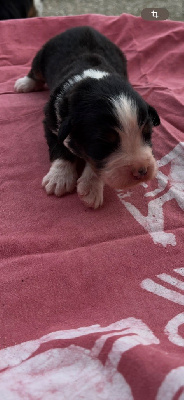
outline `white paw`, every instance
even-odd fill
[[[20,78],[15,82],[14,89],[15,91],[20,93],[21,92],[29,92],[34,91],[36,84],[36,82],[32,79],[27,76]]]
[[[37,16],[41,17],[43,12],[43,5],[41,0],[34,0],[34,4],[37,11]]]
[[[54,194],[59,197],[64,195],[66,193],[71,192],[75,189],[77,180],[77,174],[75,164],[73,164],[68,161],[58,159],[52,163],[52,165],[49,171],[45,177],[43,178],[42,185],[45,189],[47,194],[50,195],[50,194]]]
[[[77,184],[77,192],[80,198],[85,204],[87,206],[96,209],[101,206],[102,206],[103,202],[103,183],[100,181],[96,179],[92,180],[87,180],[82,177],[78,179]]]

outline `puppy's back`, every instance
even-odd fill
[[[70,68],[74,69],[71,73],[75,73],[75,68],[78,73],[85,68],[98,67],[102,64],[106,64],[107,68],[112,69],[112,72],[118,72],[122,77],[127,78],[126,58],[120,49],[106,37],[91,27],[87,26],[78,27],[72,28],[56,36],[48,41],[43,47],[39,56],[43,76],[48,83],[50,88],[54,86],[51,77],[58,82],[59,76],[65,76],[70,74]]]

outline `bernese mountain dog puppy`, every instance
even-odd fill
[[[45,108],[44,128],[49,150],[51,165],[50,170],[43,179],[42,185],[45,189],[47,194],[53,194],[61,196],[71,192],[77,187],[77,192],[81,200],[88,206],[96,209],[103,204],[103,189],[105,184],[116,189],[122,189],[134,186],[154,178],[157,170],[156,163],[152,150],[151,138],[153,126],[158,126],[160,122],[159,116],[154,108],[150,105],[136,92],[128,81],[126,57],[118,47],[104,36],[94,29],[88,26],[70,28],[48,41],[38,52],[33,60],[31,69],[28,75],[15,81],[15,92],[27,92],[41,89],[46,82],[51,92],[49,100]],[[77,162],[81,158],[86,163],[80,178],[77,172]]]
[[[0,20],[15,19],[27,18],[32,17],[41,16],[42,14],[42,10],[43,6],[42,1],[44,0],[0,0]]]

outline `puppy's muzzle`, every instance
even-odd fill
[[[115,156],[109,160],[104,169],[102,175],[105,183],[112,187],[116,189],[122,189],[128,187],[134,186],[140,183],[146,182],[154,178],[157,172],[157,166],[156,161],[154,157],[150,148],[144,148],[141,153],[126,156],[126,159],[123,155],[116,158]]]

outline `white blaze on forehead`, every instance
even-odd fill
[[[112,101],[115,111],[117,117],[121,127],[122,128],[124,133],[129,134],[133,134],[137,132],[139,130],[137,116],[138,112],[136,104],[133,99],[130,98],[124,95],[120,95],[114,99],[112,99]]]
[[[125,155],[136,154],[144,144],[142,140],[142,130],[138,124],[138,111],[137,106],[133,99],[129,98],[124,95],[121,95],[116,98],[112,100],[113,105],[116,117],[117,117],[120,127],[118,130],[120,136],[121,144],[121,148],[124,154]]]

